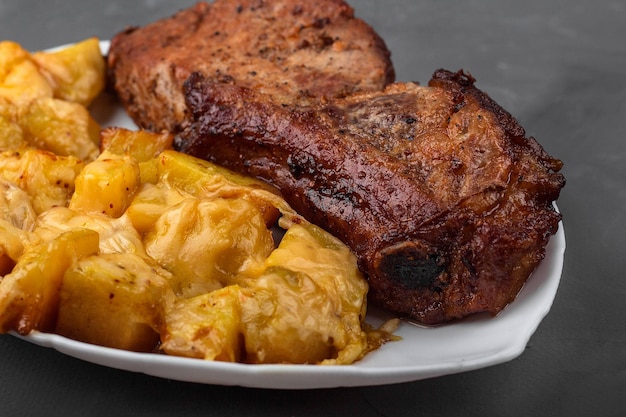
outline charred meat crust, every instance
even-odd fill
[[[534,139],[530,138],[511,116],[476,87],[469,73],[438,70],[426,88],[409,82],[390,84],[383,92],[363,93],[308,106],[275,103],[253,89],[213,81],[195,73],[184,84],[191,122],[176,141],[179,150],[266,180],[279,188],[289,203],[312,222],[321,225],[347,243],[356,254],[369,282],[372,302],[424,324],[437,324],[479,312],[497,313],[511,301],[542,258],[550,235],[556,232],[560,216],[552,207],[564,183],[559,161],[547,155]]]

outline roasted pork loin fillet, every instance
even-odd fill
[[[467,73],[438,70],[427,87],[411,83],[394,83],[381,92],[358,94],[309,106],[275,103],[253,89],[192,75],[184,86],[192,120],[176,142],[180,150],[267,181],[279,188],[288,202],[305,217],[343,240],[356,253],[362,270],[369,279],[371,302],[423,324],[437,324],[480,312],[497,313],[512,301],[543,257],[550,236],[556,232],[561,215],[552,206],[564,184],[560,161],[549,156],[533,137],[528,137],[512,116],[474,86],[474,80]]]
[[[201,72],[207,76],[255,89],[278,101],[307,103],[312,99],[342,97],[358,91],[378,91],[395,79],[389,51],[381,38],[363,21],[354,17],[353,9],[341,0],[319,0],[315,2],[300,0],[217,0],[212,3],[199,3],[172,16],[141,28],[130,28],[116,35],[111,41],[108,58],[110,79],[127,111],[139,126],[152,130],[177,131],[185,118],[186,109],[181,86],[192,72]]]

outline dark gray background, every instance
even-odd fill
[[[0,415],[81,415],[326,416],[457,416],[617,416],[626,414],[626,316],[625,251],[626,209],[626,3],[622,1],[509,0],[505,1],[351,0],[357,15],[373,25],[390,47],[399,80],[427,82],[435,68],[466,69],[478,80],[477,84],[518,119],[530,135],[537,137],[547,151],[565,162],[564,173],[568,181],[558,203],[564,217],[567,246],[563,276],[554,305],[520,357],[508,363],[472,372],[391,386],[305,391],[276,391],[201,385],[171,381],[92,365],[22,341],[8,335],[0,336]],[[191,5],[192,1],[75,0],[71,1],[3,0],[0,4],[0,39],[11,39],[34,51],[95,36],[106,39],[127,26],[144,24]]]

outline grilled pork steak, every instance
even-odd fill
[[[181,85],[192,72],[199,72],[227,83],[236,80],[237,84],[258,90],[277,102],[294,102],[307,103],[320,97],[341,97],[359,91],[378,91],[395,78],[389,52],[382,39],[363,21],[354,17],[353,9],[341,0],[319,0],[314,2],[301,0],[217,0],[212,3],[200,3],[171,17],[140,28],[131,28],[116,35],[111,41],[108,60],[111,81],[127,111],[137,124],[147,129],[177,131],[184,120],[186,111]]]
[[[354,17],[352,9],[339,0],[308,2],[293,0],[217,0],[210,5],[202,3],[152,25],[119,33],[112,41],[108,58],[113,85],[132,118],[143,128],[180,132],[177,149],[268,181],[280,189],[289,203],[309,220],[329,230],[352,248],[369,280],[371,302],[422,323],[436,324],[478,312],[496,313],[513,300],[523,284],[542,258],[550,235],[556,232],[560,216],[552,207],[564,183],[559,161],[549,156],[534,139],[529,137],[510,115],[474,86],[474,79],[462,72],[437,71],[428,86],[393,82],[393,71],[386,46],[370,27]]]
[[[565,181],[560,173],[561,162],[549,156],[533,138],[527,138],[524,131],[510,115],[475,87],[470,75],[438,70],[427,87],[409,83],[393,83],[382,92],[364,93],[311,106],[276,104],[254,89],[218,82],[194,73],[184,86],[192,121],[176,142],[182,151],[268,181],[280,189],[288,202],[309,220],[326,228],[352,248],[369,280],[372,302],[424,324],[436,324],[479,312],[497,313],[514,299],[525,281],[544,256],[547,240],[557,229],[560,216],[552,207]]]

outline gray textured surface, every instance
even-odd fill
[[[626,236],[626,128],[626,4],[621,1],[478,1],[352,0],[356,13],[375,27],[390,47],[399,80],[414,80],[426,83],[435,68],[466,69],[478,79],[478,85],[515,116],[550,153],[564,160],[567,183],[558,204],[563,214],[568,245],[562,282],[553,307],[519,358],[501,365],[462,374],[391,386],[291,392],[195,385],[154,378],[88,364],[24,342],[10,336],[0,336],[0,415],[104,415],[303,416],[356,415],[363,416],[552,416],[626,416],[626,402],[622,396],[626,389]],[[189,5],[192,1],[69,1],[3,0],[0,4],[0,39],[14,39],[33,51],[96,35],[104,39],[129,25],[144,24]]]

